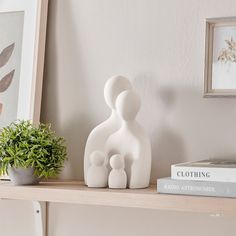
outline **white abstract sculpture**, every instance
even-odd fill
[[[115,105],[116,103],[116,99],[119,94],[124,91],[132,88],[131,84],[130,84],[129,80],[122,76],[114,76],[107,81],[105,85],[104,92],[105,101],[111,110],[111,114],[109,118],[105,121],[93,129],[88,138],[87,141],[85,149],[84,160],[84,174],[85,184],[87,184],[87,172],[90,165],[89,157],[91,153],[95,151],[99,151],[105,153],[105,147],[106,142],[110,135],[117,131],[120,127],[121,125],[121,121],[117,114]],[[108,160],[107,159],[105,164],[107,164]]]
[[[95,187],[99,188],[103,187],[107,187],[108,181],[108,171],[104,163],[105,161],[105,155],[102,153],[98,151],[94,151],[90,156],[90,167],[88,168],[87,177],[87,183],[88,187]]]
[[[109,188],[115,188],[122,189],[127,187],[127,177],[126,173],[124,169],[125,165],[124,162],[124,158],[122,155],[118,154],[114,155],[110,158],[110,165],[112,169],[109,175],[108,184]]]
[[[120,129],[110,136],[106,143],[107,155],[120,154],[124,156],[125,160],[125,170],[127,174],[128,180],[128,188],[144,188],[149,186],[151,167],[151,147],[149,139],[143,128],[141,127],[135,119],[138,112],[140,108],[140,100],[138,95],[132,90],[128,90],[121,93],[117,98],[116,105],[117,111],[122,120],[122,125]]]
[[[149,139],[144,130],[135,119],[141,105],[139,96],[137,94],[132,88],[131,84],[125,77],[119,76],[115,76],[108,80],[104,89],[104,96],[107,104],[111,110],[111,114],[109,118],[101,124],[96,127],[90,134],[86,143],[84,161],[84,173],[85,183],[90,187],[106,187],[108,183],[110,188],[124,188],[127,186],[130,188],[144,188],[149,186],[151,167],[151,147]],[[110,164],[112,169],[108,177],[109,160],[110,158]]]

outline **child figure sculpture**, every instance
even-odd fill
[[[102,152],[96,151],[94,151],[90,156],[90,167],[88,168],[87,177],[87,183],[88,187],[96,187],[98,188],[107,187],[108,179],[108,171],[105,165],[104,164],[105,160],[105,156]]]
[[[118,154],[114,155],[110,158],[110,165],[112,169],[109,175],[108,184],[109,188],[115,188],[122,189],[127,187],[127,177],[126,173],[124,169],[125,165],[124,164],[124,159],[122,155]]]

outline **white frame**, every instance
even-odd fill
[[[24,23],[23,30],[22,49],[21,60],[20,77],[19,92],[17,114],[17,119],[31,120],[36,125],[39,123],[40,119],[41,102],[42,92],[43,72],[44,64],[45,44],[46,40],[47,13],[48,7],[48,0],[1,0],[0,7],[0,13],[24,11]],[[0,176],[0,179],[9,179],[9,176]]]
[[[214,27],[217,26],[236,26],[236,17],[226,17],[224,18],[214,18],[206,19],[206,25],[205,46],[205,62],[204,83],[204,97],[236,97],[236,89],[212,89],[212,60],[214,37]]]
[[[23,37],[22,44],[21,67],[20,76],[19,95],[18,102],[17,119],[31,120],[35,124],[39,123],[40,117],[41,102],[42,88],[43,74],[44,58],[46,35],[47,10],[48,6],[48,0],[1,0],[0,7],[0,13],[23,11],[24,12],[24,16]]]

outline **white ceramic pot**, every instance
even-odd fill
[[[21,168],[9,167],[8,170],[9,176],[11,180],[14,185],[33,185],[38,184],[40,179],[38,177],[34,176],[34,168],[30,167],[31,168]]]

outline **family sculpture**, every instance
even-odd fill
[[[84,157],[84,172],[85,184],[89,187],[97,187],[122,188],[145,188],[149,186],[151,167],[151,148],[150,141],[148,136],[140,124],[136,120],[136,116],[140,109],[141,104],[139,96],[128,79],[122,76],[115,76],[107,80],[104,89],[104,95],[106,103],[111,110],[111,114],[109,118],[92,130],[87,140]]]

